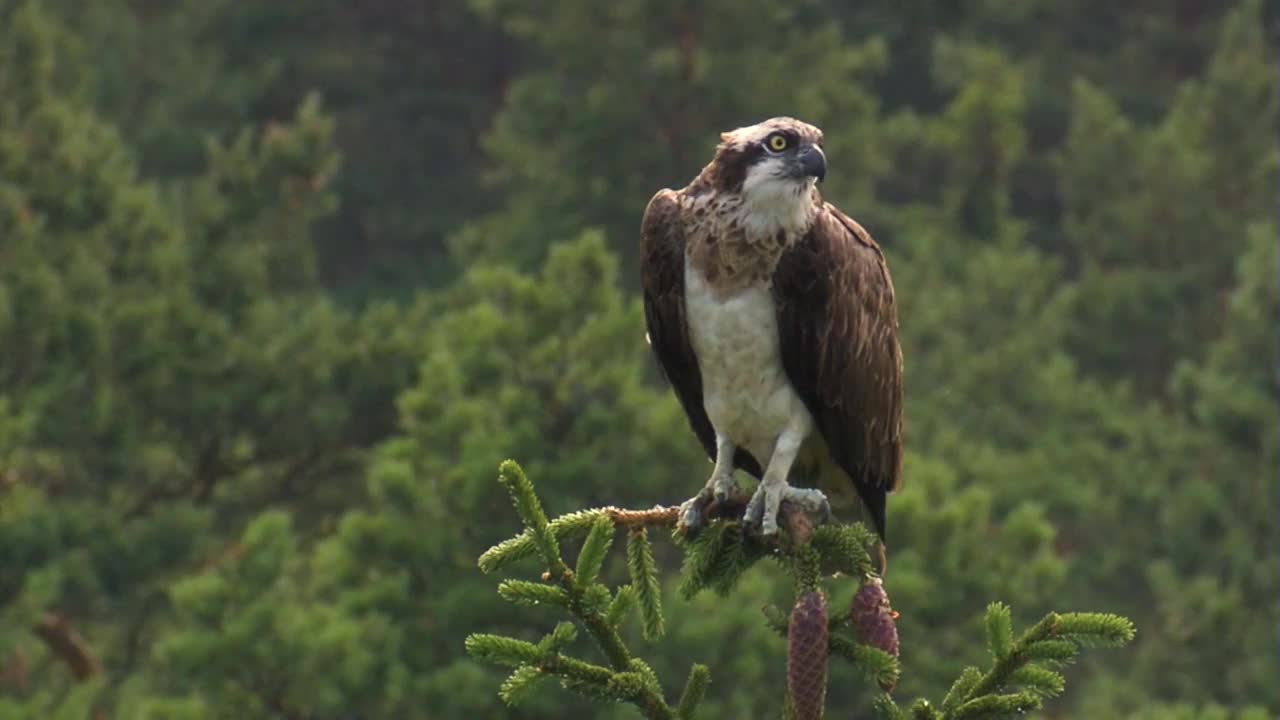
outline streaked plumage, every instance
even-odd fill
[[[882,541],[885,536],[885,496],[901,487],[903,377],[893,285],[884,256],[865,228],[821,198],[816,182],[826,174],[820,129],[785,116],[723,134],[713,159],[686,188],[656,192],[644,212],[641,233],[641,259],[646,327],[652,350],[707,454],[715,461],[719,445],[727,446],[700,499],[730,487],[720,476],[739,468],[770,485],[769,469],[782,480],[821,488],[839,506],[856,491]],[[772,532],[776,501],[759,493],[764,531]],[[782,498],[805,504],[813,496],[773,483]]]

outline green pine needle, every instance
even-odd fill
[[[544,669],[562,677],[562,686],[588,698],[616,702],[626,701],[631,698],[619,694],[612,686],[616,673],[607,668],[564,656],[557,656],[545,665]]]
[[[643,678],[648,689],[656,693],[661,693],[661,684],[654,670],[642,658],[633,657],[630,661],[630,671],[638,674]]]
[[[789,624],[789,616],[774,604],[770,603],[762,606],[762,611],[764,615],[767,626],[781,636],[785,638],[787,635]]]
[[[489,574],[515,562],[539,554],[532,531],[526,530],[520,534],[494,546],[480,556],[478,564],[482,572]],[[549,522],[549,527],[557,541],[564,541],[586,534],[594,525],[597,519],[605,514],[599,510],[587,510],[565,514]]]
[[[988,645],[993,657],[998,661],[1007,657],[1012,649],[1013,641],[1012,619],[1010,610],[1005,604],[994,602],[988,605],[985,621],[986,625]]]
[[[942,714],[925,699],[917,699],[912,705],[910,710],[912,718],[916,720],[940,720]]]
[[[967,666],[961,673],[951,687],[944,699],[942,705],[943,714],[950,714],[961,704],[969,699],[973,690],[982,678],[983,674],[977,667]]]
[[[1136,632],[1133,623],[1126,618],[1106,613],[1064,613],[1058,615],[1055,636],[1073,641],[1082,646],[1105,647],[1117,647],[1129,643],[1134,637]]]
[[[584,588],[581,595],[581,602],[582,610],[588,614],[595,614],[605,612],[609,606],[612,599],[608,587],[600,583],[595,583]]]
[[[730,551],[725,554],[723,560],[723,567],[712,580],[711,589],[721,597],[727,597],[739,580],[755,563],[767,554],[766,546],[744,535],[740,524],[735,523],[733,531],[736,538],[729,547]]]
[[[588,683],[600,686],[606,685],[614,675],[613,671],[604,667],[562,655],[555,655],[545,661],[542,666],[544,670],[583,683]]]
[[[627,557],[631,580],[631,585],[635,588],[643,622],[643,634],[646,640],[654,641],[662,637],[665,631],[661,607],[660,589],[654,556],[644,528],[630,531],[627,548]]]
[[[710,682],[710,672],[707,666],[696,663],[692,665],[676,710],[677,717],[681,720],[693,720],[697,708],[704,697]]]
[[[513,707],[519,704],[539,682],[548,676],[538,668],[530,665],[521,665],[503,682],[499,689],[499,696],[507,705]]]
[[[469,654],[478,659],[506,666],[517,667],[523,664],[539,664],[545,656],[545,652],[534,644],[513,638],[490,634],[472,634],[465,639],[465,648]]]
[[[791,567],[795,582],[795,590],[798,595],[810,591],[818,590],[821,573],[820,565],[821,559],[817,551],[810,544],[794,549]]]
[[[569,607],[569,597],[565,590],[557,586],[534,582],[519,580],[505,580],[499,585],[498,592],[503,599],[513,603],[532,606],[547,605],[559,607]]]
[[[876,647],[856,642],[840,635],[830,635],[828,645],[830,653],[844,658],[852,663],[869,678],[882,685],[895,685],[900,675],[900,667],[897,659],[888,653]]]
[[[474,658],[516,668],[498,690],[503,702],[514,706],[547,676],[557,676],[565,688],[594,699],[635,704],[649,719],[692,720],[710,684],[709,668],[693,663],[677,706],[667,705],[658,675],[645,661],[631,655],[617,631],[631,608],[638,606],[645,639],[654,641],[665,635],[658,570],[645,527],[628,531],[626,554],[630,582],[613,592],[599,580],[617,529],[606,510],[577,511],[548,522],[532,485],[516,463],[508,461],[501,465],[500,480],[507,488],[526,528],[520,535],[491,548],[478,559],[481,570],[489,573],[522,558],[541,555],[554,582],[506,580],[499,584],[499,596],[518,604],[566,608],[598,644],[612,668],[589,663],[561,654],[578,637],[577,625],[562,621],[536,644],[500,635],[476,634],[466,637],[466,649]],[[951,686],[940,709],[921,698],[904,711],[884,692],[872,700],[878,715],[885,720],[954,720],[1021,715],[1039,708],[1043,700],[1062,694],[1066,680],[1053,669],[1071,662],[1083,646],[1120,646],[1134,639],[1134,626],[1127,618],[1103,613],[1049,613],[1014,641],[1011,610],[1001,602],[988,604],[985,621],[986,640],[994,660],[988,672],[967,666]],[[817,527],[810,543],[777,549],[746,536],[740,523],[720,520],[693,537],[672,536],[685,553],[680,592],[688,600],[706,587],[727,596],[736,580],[761,557],[769,557],[792,574],[797,592],[819,590],[822,577],[833,572],[862,577],[875,574],[868,549],[877,540],[861,523]],[[882,687],[896,686],[901,670],[897,657],[854,639],[847,614],[837,613],[828,619],[828,654],[842,656]],[[790,616],[775,605],[763,606],[766,626],[786,638]],[[573,572],[560,559],[560,541],[585,535]]]
[[[700,590],[711,584],[718,565],[722,564],[721,556],[726,550],[726,534],[731,523],[723,522],[714,522],[700,532],[687,548],[684,565],[684,576],[679,588],[682,598],[686,600],[692,599]]]
[[[576,678],[563,678],[561,682],[562,687],[581,696],[586,699],[614,703],[626,702],[627,698],[617,696],[610,688],[607,682],[601,683],[586,681]]]
[[[1021,651],[1022,656],[1029,660],[1047,662],[1061,665],[1069,663],[1079,654],[1079,648],[1075,643],[1068,640],[1042,640],[1025,644]]]
[[[562,565],[558,544],[554,535],[548,527],[549,523],[531,482],[517,463],[509,458],[500,465],[499,481],[508,489],[516,509],[527,528],[532,533],[535,545],[548,566],[555,569]]]
[[[636,605],[637,599],[636,593],[633,587],[628,584],[618,588],[607,610],[606,619],[609,625],[616,628],[620,626],[628,612]]]
[[[740,577],[758,560],[764,556],[765,550],[760,544],[745,536],[740,522],[714,522],[702,531],[693,540],[684,542],[685,554],[679,591],[683,599],[690,600],[703,589],[710,588],[721,596],[727,596]]]
[[[994,718],[1026,713],[1041,708],[1040,698],[1034,693],[1026,691],[1017,693],[1000,695],[986,695],[969,701],[958,707],[950,717],[954,720],[971,720],[981,718]]]
[[[838,572],[858,577],[870,574],[873,568],[867,548],[875,543],[875,537],[861,523],[827,524],[817,527],[809,544],[820,554],[823,572],[833,573]]]
[[[1063,692],[1065,685],[1065,680],[1062,675],[1049,669],[1035,665],[1026,665],[1013,671],[1008,678],[1008,684],[1020,686],[1043,697],[1056,697]]]
[[[602,514],[595,519],[579,554],[575,572],[578,581],[586,585],[594,583],[603,565],[605,559],[611,547],[615,531],[614,525],[610,518]]]
[[[537,644],[544,657],[561,652],[577,638],[577,629],[572,623],[563,621],[556,625],[552,632],[548,634]]]
[[[519,535],[504,541],[486,550],[479,558],[478,565],[482,572],[488,574],[519,560],[535,555],[537,551],[534,543],[532,534],[526,530]]]
[[[614,673],[608,684],[609,691],[615,694],[619,699],[628,700],[638,697],[643,694],[647,686],[647,680],[641,673],[628,671]]]
[[[886,693],[880,693],[874,697],[872,704],[874,709],[882,720],[905,720],[905,716],[901,709],[893,700],[891,696]]]

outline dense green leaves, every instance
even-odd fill
[[[879,660],[833,665],[827,703],[849,717],[882,706],[887,717],[935,717],[960,710],[993,661],[982,639],[1023,658],[999,704],[1042,702],[1056,714],[1107,719],[1249,720],[1276,715],[1274,634],[1280,578],[1275,566],[1277,427],[1276,84],[1268,34],[1276,9],[1258,0],[1192,4],[1141,1],[1080,9],[1047,0],[1012,3],[522,2],[484,0],[269,3],[0,0],[0,718],[210,718],[490,717],[508,700],[514,717],[635,718],[629,706],[589,706],[560,690],[609,668],[571,665],[551,684],[528,663],[489,670],[463,652],[466,635],[488,629],[539,647],[566,592],[555,578],[494,586],[556,549],[583,585],[580,601],[629,644],[654,631],[655,609],[664,613],[662,642],[639,645],[676,704],[680,681],[702,697],[698,717],[755,717],[777,701],[784,641],[761,622],[760,607],[789,604],[787,573],[727,525],[688,546],[635,545],[636,579],[595,511],[554,517],[573,508],[674,504],[694,494],[711,469],[645,347],[634,260],[639,212],[657,188],[684,184],[708,158],[719,131],[784,112],[822,125],[831,167],[823,193],[864,223],[886,248],[898,292],[908,382],[906,488],[890,499],[887,586],[900,613],[903,673],[894,697],[947,698],[941,705],[895,706],[853,675]],[[1074,633],[1019,643],[1017,632],[1058,607],[1130,616],[1140,630],[1125,647],[1073,668],[1061,698],[1052,675],[1078,651]],[[521,457],[553,515],[507,543],[510,498],[491,477],[502,457]],[[819,529],[814,545],[845,577],[866,571],[857,529]],[[1128,636],[1107,615],[1058,618],[1116,642]],[[49,612],[65,619],[71,645],[49,644],[36,629]],[[616,688],[632,693],[649,683],[644,667],[625,667]],[[847,607],[852,588],[837,586],[829,607]],[[99,671],[78,678],[79,652]],[[987,623],[993,599],[1012,610]]]

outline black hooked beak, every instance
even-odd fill
[[[821,148],[816,145],[810,145],[801,149],[797,157],[803,176],[807,177],[811,176],[817,178],[818,182],[822,182],[825,178],[826,170],[826,162],[825,155]]]

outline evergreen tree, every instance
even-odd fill
[[[523,533],[491,548],[479,558],[480,569],[490,573],[532,555],[546,568],[539,581],[505,580],[498,593],[513,604],[563,608],[577,623],[560,622],[536,643],[497,634],[471,634],[466,640],[467,651],[478,659],[515,668],[498,692],[504,701],[514,705],[547,679],[558,678],[563,688],[599,701],[632,704],[648,719],[696,718],[712,677],[707,665],[692,664],[678,701],[672,702],[651,666],[626,646],[618,630],[632,612],[639,616],[646,641],[661,639],[665,629],[659,583],[649,536],[651,530],[675,526],[679,507],[632,511],[612,507],[571,513],[549,521],[531,482],[515,462],[504,462],[499,476],[525,526]],[[802,511],[788,512],[784,537],[767,540],[747,533],[739,518],[749,496],[738,496],[710,511],[723,517],[691,536],[677,530],[672,536],[686,548],[682,589],[687,595],[709,587],[722,597],[730,595],[736,581],[758,561],[769,557],[788,570],[793,579],[794,604],[789,615],[770,605],[763,608],[768,623],[787,638],[786,689],[782,696],[783,716],[796,720],[820,720],[827,712],[828,655],[843,657],[868,674],[883,691],[873,701],[880,718],[907,717],[890,695],[897,683],[899,646],[894,613],[881,578],[875,575],[867,550],[875,537],[860,524],[814,526]],[[937,707],[922,698],[911,704],[910,713],[917,718],[991,718],[1023,714],[1040,707],[1043,697],[1060,694],[1066,681],[1055,669],[1073,659],[1082,645],[1122,645],[1134,637],[1130,621],[1110,614],[1049,614],[1015,640],[1009,608],[995,602],[987,608],[985,623],[992,666],[986,671],[967,666]],[[630,582],[613,591],[599,581],[599,571],[619,528],[627,533],[626,555]],[[829,613],[825,577],[834,571],[862,583],[846,613]],[[569,654],[581,626],[606,660],[598,665]],[[562,558],[561,543],[585,535],[574,568]]]
[[[632,703],[605,705],[545,686],[505,710],[495,692],[512,670],[475,662],[464,650],[469,632],[538,642],[567,616],[557,607],[512,606],[475,567],[476,555],[512,534],[507,494],[489,479],[496,458],[520,458],[550,511],[669,504],[690,494],[710,469],[645,349],[633,261],[637,217],[654,189],[688,180],[709,157],[717,132],[773,114],[794,114],[824,127],[832,168],[823,192],[863,222],[886,247],[898,289],[907,371],[907,487],[891,501],[890,578],[903,664],[892,697],[944,699],[966,667],[993,668],[982,643],[992,597],[1008,603],[1011,626],[1029,629],[1055,608],[1099,608],[1132,618],[1141,631],[1127,648],[1063,670],[1071,689],[1041,712],[1105,719],[1247,720],[1280,713],[1273,642],[1280,578],[1274,565],[1276,422],[1275,278],[1276,90],[1268,40],[1275,3],[839,3],[521,3],[475,0],[274,3],[0,0],[0,718],[235,717],[638,717]],[[784,563],[754,562],[723,598],[705,575],[708,546],[649,529],[664,635],[651,643],[635,606],[617,631],[623,645],[650,666],[674,709],[695,661],[712,673],[699,707],[705,717],[748,717],[782,708],[795,577]],[[855,663],[827,663],[826,707],[868,715],[880,689]],[[597,572],[611,594],[632,582],[621,531]],[[828,619],[851,607],[862,582],[849,575],[822,580]],[[582,627],[563,654],[610,667]],[[561,543],[561,559],[575,569],[588,528]],[[502,571],[540,584],[532,555]]]

